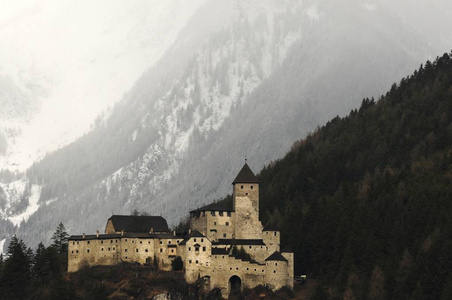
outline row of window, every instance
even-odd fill
[[[200,247],[201,246],[195,246],[194,249],[195,247],[195,251],[199,251]],[[206,251],[206,247],[204,247],[206,246],[202,247],[202,251],[205,252]],[[191,251],[191,247],[188,247],[188,251]]]
[[[75,245],[79,245],[80,241],[73,241],[72,244]],[[115,243],[119,243],[118,242],[117,238],[116,240],[110,240],[110,243],[114,243],[112,242],[115,241]],[[100,244],[104,244],[104,241],[105,240],[100,240]],[[168,244],[172,244],[172,241],[170,240],[168,240]],[[89,240],[88,239],[87,244],[91,244],[91,241]],[[135,240],[131,240],[131,243],[134,244],[135,242]],[[140,239],[139,244],[143,244],[143,240],[142,242]],[[160,244],[163,244],[163,242],[164,241],[160,240]],[[124,239],[125,242],[128,242],[128,239]],[[176,243],[179,243],[180,241],[181,240],[177,240]],[[106,239],[105,242],[109,243],[108,242]],[[148,241],[148,244],[150,244],[150,241]]]
[[[244,187],[245,186],[241,185],[241,189],[244,189]],[[250,189],[253,189],[253,185],[252,186],[251,184]]]
[[[224,212],[222,211],[220,211],[218,212],[219,216],[224,216]],[[214,216],[216,215],[216,211],[211,211],[211,215]],[[231,212],[226,212],[226,215],[229,217],[231,217]],[[205,212],[204,211],[202,215],[205,216]]]

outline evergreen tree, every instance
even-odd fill
[[[53,242],[52,247],[54,247],[57,251],[59,254],[67,253],[68,245],[68,238],[69,236],[62,222],[60,222],[55,231],[52,237]]]
[[[9,244],[7,253],[8,257],[4,263],[2,280],[1,283],[1,290],[2,292],[0,297],[3,299],[23,299],[26,294],[26,290],[30,281],[30,272],[31,262],[28,251],[23,241],[14,236]]]

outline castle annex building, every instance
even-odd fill
[[[233,289],[252,288],[261,284],[276,290],[285,286],[293,289],[293,277],[294,257],[290,250],[281,250],[279,228],[269,223],[264,227],[259,220],[259,181],[246,163],[233,182],[233,208],[227,208],[215,203],[190,211],[190,229],[188,233],[179,235],[169,230],[166,220],[159,216],[124,216],[114,215],[108,219],[104,234],[97,233],[93,235],[74,235],[69,238],[68,271],[73,273],[85,265],[112,265],[124,262],[156,264],[161,270],[171,270],[171,261],[179,255],[183,261],[185,278],[188,283],[193,283],[202,278],[207,289],[220,288],[225,296]]]

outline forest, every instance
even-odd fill
[[[301,140],[295,142],[286,156],[267,165],[258,175],[260,182],[260,217],[263,224],[270,220],[278,224],[281,231],[281,245],[293,248],[295,255],[295,274],[308,274],[308,278],[315,278],[318,284],[310,299],[452,299],[452,220],[452,84],[452,53],[437,58],[434,62],[428,61],[411,75],[403,79],[378,100],[364,98],[359,109],[353,109],[347,117],[336,117]],[[221,201],[231,204],[231,196]]]

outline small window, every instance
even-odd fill
[[[231,212],[227,212],[227,216],[230,217],[231,217]]]
[[[191,251],[191,247],[188,247],[188,251]]]
[[[195,243],[197,241],[195,237],[194,240]]]
[[[75,251],[71,251],[73,255],[74,252]]]
[[[79,241],[77,241],[77,246],[79,243]]]
[[[150,241],[148,241],[148,244],[150,244]]]
[[[133,243],[136,241],[132,240],[132,244]]]
[[[199,248],[199,246],[195,246],[195,251],[199,251],[200,246]]]
[[[148,249],[145,249],[146,254],[148,251]]]
[[[196,264],[198,264],[198,260],[196,260]]]
[[[160,253],[164,252],[163,251],[162,247],[161,249],[160,247]]]
[[[278,233],[274,232],[274,236],[278,235],[276,234]]]
[[[189,264],[193,263],[192,262],[192,260],[189,260]]]
[[[215,211],[211,211],[211,215],[214,216],[215,216]]]
[[[142,244],[142,241],[140,241],[140,244]]]
[[[223,236],[225,239],[227,235],[226,234],[225,232],[223,235]]]
[[[201,238],[201,242],[203,242],[203,238]]]
[[[115,248],[115,247],[113,247],[112,249],[114,252]]]
[[[77,251],[76,249],[76,253],[79,253],[78,249]]]
[[[252,186],[251,184],[250,189],[253,189],[253,185]]]
[[[111,243],[113,243],[113,240],[111,240]]]
[[[129,240],[125,239],[125,243],[126,242]]]
[[[87,249],[87,253],[91,252],[89,251],[91,250]]]
[[[125,252],[128,252],[128,249],[125,249]]]
[[[273,270],[273,273],[276,273],[276,270]]]
[[[237,270],[240,268],[236,267],[236,271]]]
[[[219,214],[221,216],[223,216],[223,211],[220,211]]]
[[[160,241],[161,246],[163,243],[163,241]]]
[[[247,193],[244,194],[248,195],[248,191]]]
[[[171,253],[174,253],[174,249],[171,249]]]
[[[245,188],[243,187],[245,186],[241,185],[241,189]]]
[[[101,244],[103,244],[103,240],[101,240]]]
[[[204,252],[206,251],[206,247],[204,247],[202,248]]]
[[[228,226],[229,226],[229,222],[225,222],[225,225]]]
[[[275,263],[275,266],[277,266],[277,263]]]
[[[253,246],[249,246],[249,249],[253,248],[251,247]]]
[[[168,240],[168,244],[171,244],[171,240]]]
[[[125,255],[125,259],[128,259],[127,255],[126,257]]]
[[[118,243],[118,240],[116,238],[115,242]]]
[[[73,242],[73,245],[75,245],[75,242]]]
[[[249,270],[248,266],[247,269],[248,270]]]
[[[87,244],[90,244],[90,241],[87,241]]]
[[[139,251],[139,249],[136,249],[136,253],[140,252]]]
[[[215,222],[217,221],[214,221],[214,225],[215,227],[217,223]]]
[[[108,251],[112,250],[110,249],[112,248],[108,247]]]

